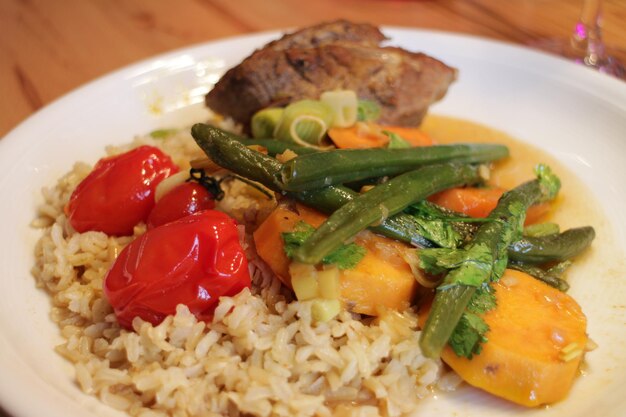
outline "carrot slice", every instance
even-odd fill
[[[525,406],[532,407],[555,402],[564,398],[570,389],[576,376],[588,338],[586,334],[586,318],[573,298],[522,272],[507,270],[502,278],[495,284],[496,307],[484,314],[483,318],[490,329],[486,335],[488,340],[483,346],[482,351],[471,359],[460,357],[448,346],[442,351],[442,359],[468,383],[495,395]],[[425,306],[419,313],[422,326],[428,316],[429,306]]]
[[[477,218],[485,218],[496,206],[499,199],[506,190],[497,187],[487,188],[464,187],[462,188],[452,188],[435,194],[429,198],[430,201],[445,208]],[[537,222],[550,211],[551,203],[540,203],[530,207],[527,213],[525,224],[532,224]]]
[[[329,129],[328,134],[330,138],[337,147],[342,149],[383,147],[387,145],[389,141],[389,137],[382,132],[386,130],[397,134],[413,146],[428,146],[433,144],[432,139],[424,132],[418,128],[403,127],[397,126],[385,126],[372,123],[358,123],[353,126],[345,128],[333,128]]]

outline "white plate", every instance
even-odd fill
[[[444,101],[432,108],[432,112],[456,116],[487,124],[547,150],[580,176],[602,206],[609,223],[596,225],[601,233],[595,243],[616,242],[609,261],[603,261],[596,276],[583,276],[585,270],[578,270],[571,290],[589,317],[589,332],[601,347],[589,356],[589,374],[577,380],[569,399],[546,409],[526,410],[495,399],[470,388],[426,400],[417,414],[425,416],[478,416],[531,415],[551,416],[624,415],[624,389],[626,382],[625,272],[626,210],[625,184],[626,174],[626,84],[559,59],[517,47],[476,38],[414,30],[388,28],[393,43],[414,50],[425,51],[460,69],[460,77]],[[58,100],[28,119],[0,141],[1,256],[0,269],[0,405],[16,417],[36,416],[59,417],[121,415],[81,392],[73,382],[71,366],[52,350],[60,339],[56,326],[49,320],[50,300],[44,292],[37,289],[29,271],[33,261],[33,249],[38,233],[27,226],[34,216],[42,185],[51,185],[78,160],[94,162],[102,155],[105,144],[128,142],[133,135],[161,127],[186,124],[203,118],[202,97],[223,70],[278,34],[274,33],[235,38],[188,48],[147,60],[99,79]],[[605,250],[596,248],[593,257]]]

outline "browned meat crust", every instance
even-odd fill
[[[383,36],[375,27],[368,25],[355,25],[345,21],[339,21],[304,29],[273,42],[254,53],[240,64],[227,72],[206,97],[207,105],[214,110],[246,125],[257,110],[270,106],[279,106],[304,98],[318,98],[321,92],[338,89],[355,90],[360,98],[375,100],[382,106],[380,123],[400,125],[419,125],[430,104],[444,96],[450,83],[456,78],[456,70],[422,53],[413,53],[399,48],[378,46]]]
[[[369,46],[378,46],[383,40],[387,39],[377,27],[366,23],[355,23],[345,20],[337,20],[335,21],[327,22],[301,29],[286,35],[279,39],[271,42],[264,47],[264,49],[269,48],[276,50],[283,50],[291,48],[311,48],[326,44],[342,41],[347,41]]]

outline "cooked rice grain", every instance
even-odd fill
[[[112,261],[131,240],[146,230],[139,224],[131,237],[109,237],[99,232],[75,233],[62,212],[73,189],[90,172],[91,166],[78,162],[55,186],[43,190],[44,200],[32,225],[45,228],[36,248],[36,264],[32,271],[39,285],[47,289],[52,297],[52,317],[59,325],[66,342],[55,348],[57,352],[74,363],[77,384],[84,392],[97,396],[104,403],[137,417],[250,415],[259,416],[401,416],[411,414],[419,408],[419,402],[439,380],[442,390],[452,389],[459,381],[453,376],[443,376],[440,362],[423,358],[418,347],[417,317],[413,311],[387,312],[377,319],[364,321],[346,311],[327,323],[313,323],[311,316],[311,302],[296,302],[256,254],[250,234],[241,227],[241,237],[249,259],[253,286],[232,297],[222,297],[211,323],[198,322],[185,306],[179,305],[175,313],[156,327],[137,318],[133,322],[134,333],[120,328],[102,291],[102,281]],[[275,204],[243,183],[232,181],[227,184],[227,197],[217,206],[250,227],[258,224]],[[188,160],[203,156],[187,133],[182,132],[163,141],[139,136],[131,145],[107,148],[109,154],[119,153],[142,144],[158,145],[184,169],[188,168]]]

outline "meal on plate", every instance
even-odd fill
[[[205,99],[215,117],[190,129],[162,129],[137,138],[128,145],[107,148],[107,154],[93,166],[79,162],[51,188],[47,188],[35,224],[44,230],[36,248],[35,278],[52,295],[52,315],[66,341],[55,349],[74,364],[76,382],[83,391],[133,416],[406,416],[420,409],[420,400],[436,391],[451,391],[464,382],[517,404],[533,407],[565,399],[593,342],[587,336],[585,314],[567,291],[566,269],[594,240],[594,229],[588,226],[563,230],[550,218],[559,207],[561,181],[536,150],[473,123],[425,114],[430,104],[443,97],[458,71],[427,55],[381,45],[386,37],[372,25],[335,21],[296,31],[266,45],[227,72]]]

